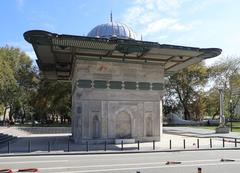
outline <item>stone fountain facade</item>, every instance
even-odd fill
[[[128,139],[134,141],[150,141],[155,140],[159,141],[162,131],[162,99],[164,92],[163,88],[164,78],[164,70],[158,65],[121,63],[113,62],[101,62],[77,60],[73,77],[73,98],[72,96],[73,113],[74,117],[72,126],[73,138],[76,142],[84,142],[87,140],[91,140],[95,142],[101,142],[106,140],[113,143],[116,139]]]

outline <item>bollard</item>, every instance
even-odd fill
[[[199,148],[199,139],[197,139],[197,148]]]
[[[28,150],[29,154],[31,151],[31,142],[32,141],[28,140]]]
[[[153,140],[153,150],[155,150],[155,140]]]
[[[8,153],[10,153],[10,141],[8,141]]]
[[[198,168],[198,173],[202,173],[202,168]]]
[[[70,139],[68,137],[67,150],[69,153],[70,151]]]
[[[104,147],[104,151],[108,150],[107,149],[107,141],[105,139]]]
[[[48,152],[52,151],[51,150],[51,144],[49,140],[48,142]]]
[[[210,148],[212,148],[212,139],[210,137]]]
[[[121,142],[121,150],[123,150],[123,139]]]
[[[138,150],[140,150],[140,143],[138,139]]]
[[[223,137],[223,149],[225,146],[225,139]]]
[[[235,147],[237,147],[237,139],[235,137]]]
[[[185,150],[186,146],[186,142],[184,138],[183,143],[183,147]]]
[[[86,150],[88,153],[89,149],[89,145],[87,140],[86,142]]]
[[[170,138],[169,145],[169,149],[172,149],[172,142]]]

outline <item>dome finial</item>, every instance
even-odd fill
[[[112,17],[112,11],[111,9],[110,18],[110,22],[113,22]]]

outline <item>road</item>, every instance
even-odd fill
[[[194,151],[172,152],[150,153],[119,154],[108,154],[86,155],[66,155],[34,156],[3,157],[0,157],[0,168],[12,168],[15,173],[18,169],[27,168],[38,168],[40,173],[94,173],[98,172],[115,173],[135,173],[138,171],[141,173],[197,173],[197,168],[201,167],[203,173],[225,173],[229,172],[234,173],[239,173],[240,167],[240,150],[218,150],[214,151]],[[166,165],[166,161],[174,161],[181,162],[181,164],[172,164]],[[221,162],[222,157],[224,159],[234,159],[235,161],[231,161]]]

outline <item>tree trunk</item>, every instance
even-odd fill
[[[6,125],[5,119],[6,121],[6,115],[8,107],[4,107],[4,112],[3,121],[3,125]]]
[[[185,120],[189,120],[190,118],[190,114],[187,108],[185,106],[184,108],[184,116]]]

